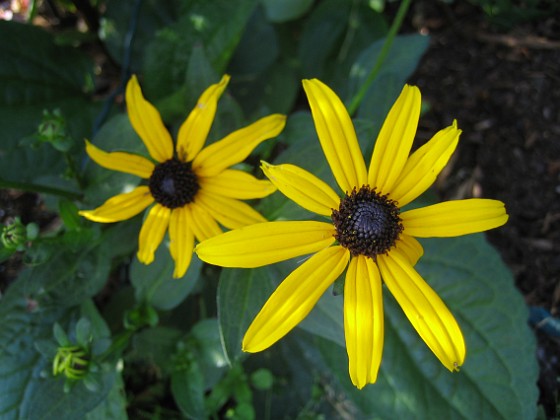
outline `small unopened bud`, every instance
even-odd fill
[[[27,235],[27,229],[25,225],[21,222],[19,218],[15,218],[13,222],[3,227],[0,236],[0,240],[3,246],[8,249],[12,250],[16,250],[20,251],[24,249],[25,244],[28,240]]]
[[[53,374],[56,376],[62,373],[67,379],[79,380],[84,378],[89,373],[90,357],[88,350],[78,345],[73,345],[69,346],[65,346],[59,347],[53,361]]]
[[[51,112],[47,110],[43,110],[43,117],[38,129],[38,137],[41,142],[50,143],[56,149],[61,152],[67,152],[71,147],[72,141],[67,132],[66,127],[66,122],[59,109],[56,109]]]

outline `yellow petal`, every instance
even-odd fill
[[[344,327],[346,344],[349,361],[349,372],[352,382],[358,389],[362,389],[365,385],[376,381],[383,351],[384,333],[383,306],[381,280],[378,268],[374,261],[364,256],[359,256],[351,259],[346,276],[344,290]]]
[[[234,229],[256,223],[260,223],[268,221],[263,216],[247,204],[241,201],[234,199],[217,195],[211,194],[202,189],[198,191],[195,200],[197,205],[199,205],[208,213],[222,225],[229,229]]]
[[[396,200],[401,208],[411,202],[430,187],[435,181],[437,176],[446,165],[457,146],[461,130],[458,130],[456,120],[453,125],[441,130],[427,143],[421,147],[409,157],[399,177],[391,191],[391,199]]]
[[[225,170],[217,175],[209,177],[198,177],[199,184],[203,190],[214,195],[218,195],[238,199],[252,199],[265,197],[276,191],[276,187],[267,180],[260,180],[248,173],[238,170]]]
[[[156,250],[162,241],[169,224],[171,212],[172,210],[157,203],[150,209],[150,210],[142,226],[139,237],[139,249],[137,253],[138,260],[145,264],[150,264],[154,259],[154,255]]]
[[[331,89],[317,79],[303,80],[303,86],[308,98],[317,133],[324,153],[336,180],[343,192],[350,192],[355,187],[359,188],[367,182],[367,174],[365,164],[351,119],[343,103]]]
[[[193,222],[190,218],[191,215],[187,206],[177,208],[172,210],[169,223],[170,254],[175,262],[175,267],[173,275],[174,278],[179,278],[184,276],[190,264],[192,258],[194,245],[194,236],[192,228]]]
[[[110,223],[125,220],[134,217],[154,202],[154,200],[147,186],[140,186],[129,192],[112,197],[99,207],[93,210],[88,210],[80,211],[79,214],[92,221],[104,223]]]
[[[228,232],[209,239],[197,245],[195,251],[202,260],[209,263],[226,267],[232,267],[253,268],[316,252],[329,246],[335,241],[334,235],[335,231],[332,224],[312,221],[282,221],[256,224]]]
[[[261,142],[276,136],[282,131],[285,125],[286,119],[285,115],[274,114],[269,116],[265,117],[246,127],[238,130],[230,134],[223,139],[204,148],[195,158],[193,162],[193,168],[198,176],[212,176],[216,175],[225,169],[244,160]]]
[[[383,194],[390,193],[406,162],[414,139],[418,123],[421,105],[421,95],[419,89],[414,86],[405,85],[400,95],[386,117],[375,144],[369,169],[368,180],[370,186],[375,187]]]
[[[306,209],[321,215],[330,216],[333,209],[338,209],[340,203],[340,199],[330,186],[312,174],[296,166],[288,164],[276,165],[270,165],[262,160],[261,167],[265,174],[278,189],[286,196],[302,207]]]
[[[215,116],[218,101],[226,87],[230,79],[230,75],[224,75],[219,83],[212,85],[203,92],[194,108],[179,129],[176,148],[179,159],[184,162],[192,161],[202,148],[206,140]]]
[[[324,249],[313,256],[290,274],[278,287],[265,304],[248,329],[243,339],[242,346],[244,352],[259,352],[269,347],[284,336],[306,317],[326,290],[342,272],[348,263],[349,251],[344,248],[338,246]]]
[[[501,201],[488,199],[464,199],[444,202],[429,206],[404,212],[400,214],[406,234],[418,237],[450,237],[485,231],[501,226],[507,222],[508,218],[504,205]]]
[[[127,84],[126,93],[126,101],[129,118],[134,129],[146,146],[151,157],[160,163],[173,158],[173,142],[169,133],[165,127],[158,110],[144,98],[139,84],[135,75],[133,75]]]
[[[401,234],[398,239],[396,245],[396,249],[400,251],[407,259],[412,266],[414,266],[422,256],[424,252],[422,246],[418,240],[411,236],[405,234]]]
[[[91,158],[93,160],[102,167],[113,170],[136,175],[142,178],[146,179],[150,177],[155,167],[155,165],[149,160],[141,156],[124,152],[106,152],[98,148],[88,141],[86,139],[86,151]]]
[[[200,242],[222,233],[222,230],[214,218],[203,208],[195,203],[192,203],[185,207],[191,212],[190,218],[192,221],[192,228],[196,239]]]
[[[405,314],[418,333],[446,368],[452,371],[457,370],[464,362],[466,351],[465,343],[461,330],[454,317],[444,303],[408,262],[405,257],[396,252],[390,252],[389,255],[378,255],[378,262],[383,280],[403,310]]]

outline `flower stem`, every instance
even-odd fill
[[[385,41],[374,65],[371,70],[366,80],[352,99],[348,108],[349,114],[353,115],[361,103],[367,91],[377,76],[388,54],[394,40],[401,26],[412,0],[402,0],[394,20],[385,39]]]
[[[81,194],[64,190],[58,188],[40,185],[29,183],[13,181],[8,181],[0,178],[0,188],[9,189],[14,189],[23,191],[50,194],[58,196],[67,198],[71,200],[77,200],[81,198]]]

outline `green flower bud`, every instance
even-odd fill
[[[78,345],[71,345],[69,346],[65,346],[59,347],[53,361],[53,374],[56,376],[62,373],[67,379],[78,380],[82,379],[89,373],[90,358],[89,351],[83,347]]]
[[[21,223],[20,218],[16,218],[13,222],[3,227],[0,236],[0,240],[3,246],[8,249],[12,250],[16,250],[20,251],[24,249],[25,244],[28,240],[27,233],[27,229],[25,225]]]
[[[50,113],[47,109],[43,111],[43,117],[38,129],[38,137],[41,142],[50,143],[56,149],[61,152],[67,152],[71,147],[72,141],[67,132],[66,127],[66,122],[59,109],[56,109]]]

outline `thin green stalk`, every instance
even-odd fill
[[[58,196],[67,198],[71,200],[77,200],[81,198],[80,194],[64,190],[58,188],[40,185],[29,183],[13,181],[8,181],[0,178],[0,188],[5,189],[14,189],[23,191],[50,194]]]
[[[380,53],[377,58],[377,59],[366,80],[362,85],[358,92],[353,97],[348,108],[349,114],[353,115],[361,103],[367,91],[377,76],[386,58],[394,40],[401,26],[412,0],[402,0],[394,20],[390,28]]]

